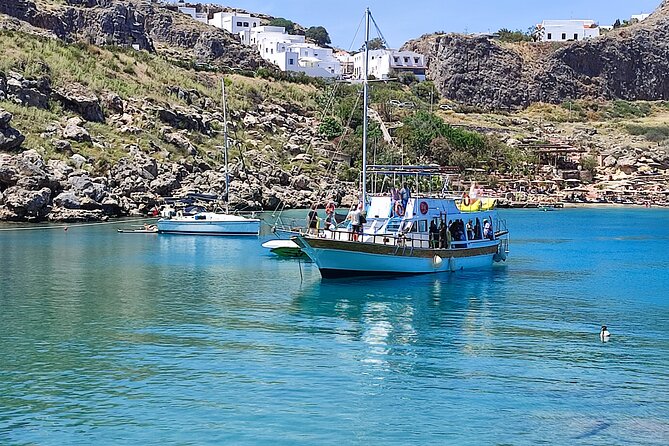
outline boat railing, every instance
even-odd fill
[[[320,230],[318,237],[323,238],[340,241],[346,241],[367,244],[374,244],[390,246],[395,246],[399,249],[440,249],[437,243],[428,239],[428,234],[415,234],[409,233],[401,235],[385,233],[357,233],[347,230],[338,230],[334,231],[326,230]],[[450,246],[442,249],[465,249],[483,242],[489,242],[492,240],[484,239],[483,240],[457,241],[451,241]]]

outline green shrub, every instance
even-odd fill
[[[342,135],[343,127],[336,118],[327,116],[323,119],[319,126],[319,131],[320,135],[330,140],[334,139]]]
[[[639,136],[643,135],[648,141],[655,142],[661,142],[665,140],[669,139],[669,125],[650,125],[628,124],[626,127],[627,132],[632,135]]]

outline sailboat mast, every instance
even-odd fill
[[[363,89],[363,132],[362,155],[362,176],[361,180],[363,211],[366,207],[367,200],[366,191],[367,163],[367,149],[368,127],[368,112],[369,102],[368,82],[369,60],[370,19],[371,13],[368,7],[365,13],[365,22],[366,26],[365,31],[365,47],[364,66]]]
[[[224,197],[225,207],[225,213],[229,213],[229,183],[228,160],[228,131],[227,108],[225,86],[225,77],[221,81],[222,93],[224,128],[224,151],[225,193]]]

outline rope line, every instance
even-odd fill
[[[129,220],[118,220],[103,222],[85,223],[81,223],[69,225],[64,224],[58,225],[41,226],[33,227],[2,228],[0,228],[0,231],[5,232],[17,231],[42,230],[67,229],[92,226],[129,223],[143,221],[151,220],[151,217],[144,217],[146,218],[141,218]]]

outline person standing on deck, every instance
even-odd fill
[[[396,203],[400,200],[400,196],[399,192],[397,188],[393,186],[390,191],[391,204],[389,217],[391,218],[395,216],[395,211]]]
[[[313,204],[309,213],[307,217],[307,223],[308,233],[314,235],[318,235],[318,221],[317,204]]]
[[[436,219],[433,219],[430,225],[429,232],[430,249],[431,248],[438,248],[439,246],[439,229],[436,223]]]
[[[411,198],[411,194],[410,189],[406,182],[405,181],[402,188],[399,193],[401,198],[402,204],[405,213],[407,211],[407,207],[409,199]]]
[[[483,224],[483,238],[493,240],[494,238],[494,234],[493,234],[491,222],[487,219],[484,219]]]
[[[446,248],[446,244],[447,236],[446,234],[448,230],[446,226],[445,220],[442,219],[439,226],[439,246],[437,246],[441,249],[445,249]]]
[[[362,232],[361,223],[362,204],[361,202],[357,208],[356,208],[350,213],[351,221],[352,241],[358,241],[359,234]]]

